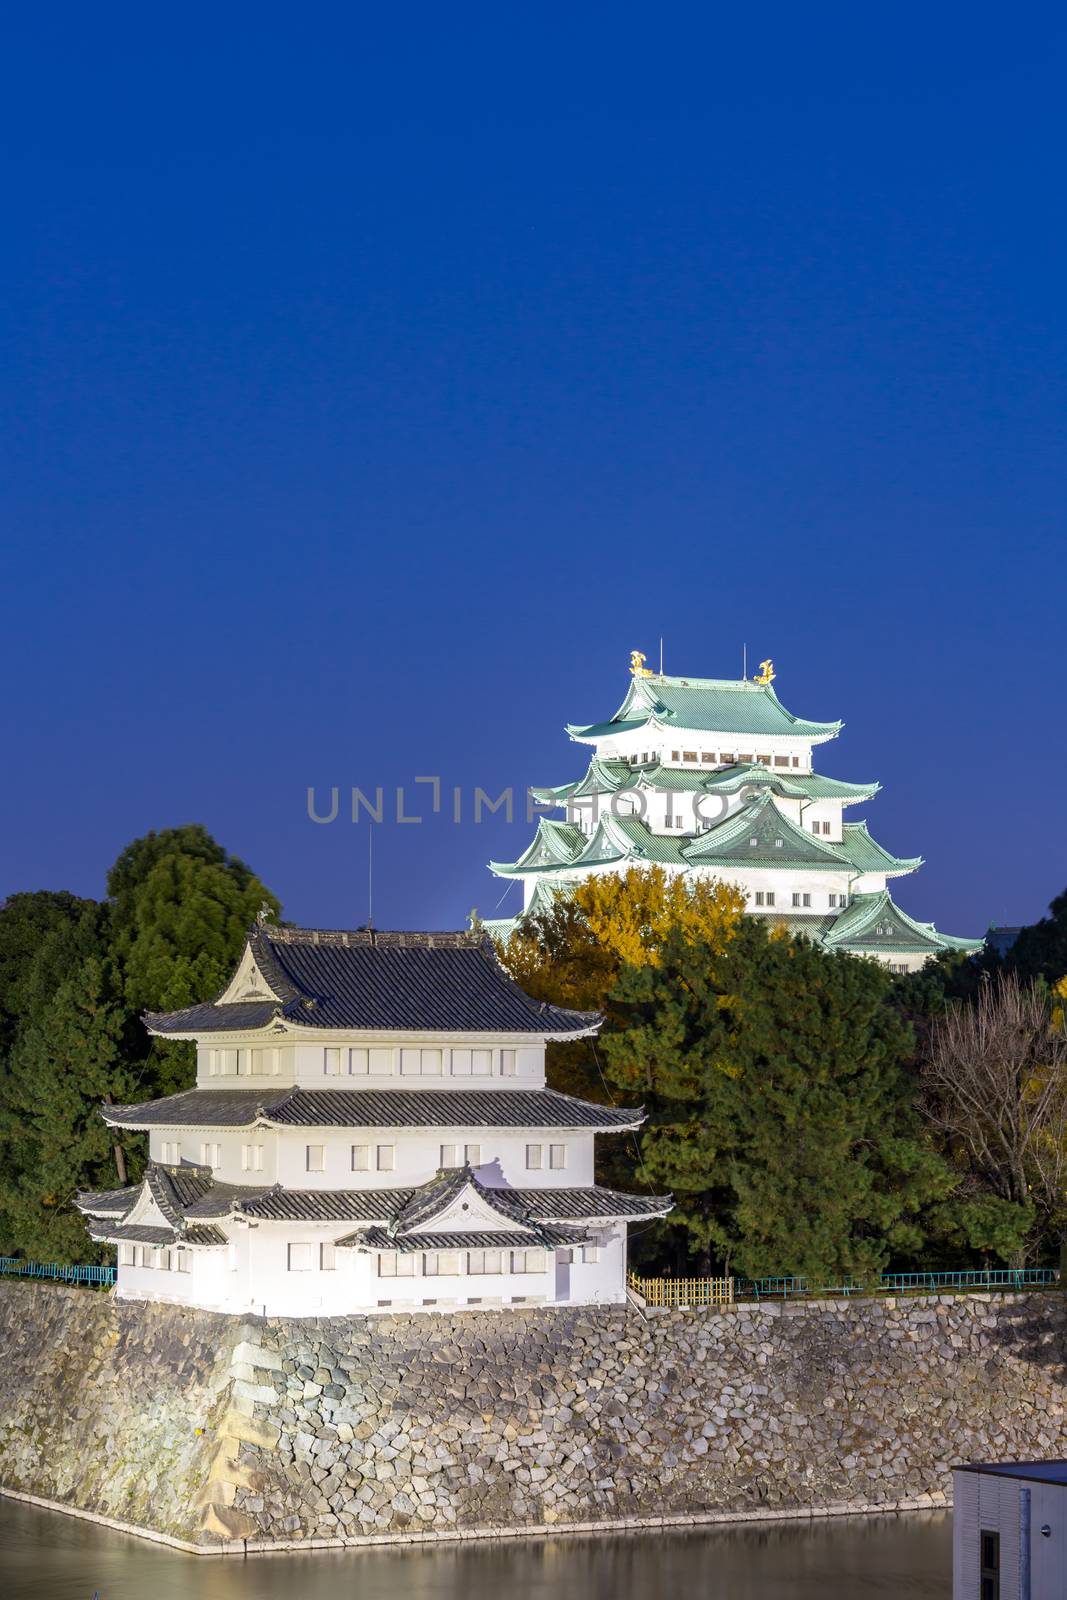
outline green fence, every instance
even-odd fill
[[[973,1269],[951,1272],[888,1273],[867,1281],[849,1279],[835,1283],[823,1283],[798,1277],[773,1277],[735,1280],[734,1299],[777,1299],[948,1292],[1001,1291],[1057,1285],[1059,1275],[1051,1268],[1002,1269]]]
[[[113,1286],[116,1280],[116,1268],[112,1265],[66,1265],[25,1261],[21,1259],[0,1257],[0,1275],[13,1276],[95,1286]]]

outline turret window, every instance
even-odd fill
[[[323,1172],[325,1168],[325,1147],[321,1144],[308,1144],[306,1148],[306,1172]]]
[[[172,1141],[164,1141],[161,1147],[161,1159],[164,1164],[176,1165],[180,1164],[181,1152],[180,1142]]]
[[[369,1171],[371,1166],[371,1147],[367,1144],[352,1144],[351,1149],[351,1171]]]
[[[288,1246],[287,1258],[289,1271],[308,1271],[312,1269],[312,1246],[310,1242],[290,1242]]]
[[[757,906],[762,906],[773,907],[775,904],[775,892],[771,891],[756,891],[755,896],[755,902]]]
[[[203,1142],[201,1146],[201,1164],[216,1170],[221,1166],[221,1145],[217,1143]]]
[[[782,768],[790,766],[790,758],[787,756],[775,755],[773,763],[775,767]]]
[[[395,1145],[378,1145],[377,1150],[377,1171],[391,1171],[395,1169]]]
[[[811,904],[811,893],[795,892],[792,895],[792,904],[795,908],[799,907],[810,908]],[[831,905],[835,898],[831,896]]]
[[[567,1149],[566,1144],[558,1143],[549,1145],[550,1158],[549,1163],[551,1170],[565,1170],[567,1163]]]
[[[242,1149],[242,1171],[263,1171],[264,1148],[262,1144],[243,1144]]]
[[[683,759],[686,761],[695,763],[698,758],[697,753],[694,749],[693,751],[683,751]]]
[[[451,1053],[452,1076],[490,1076],[492,1072],[492,1052],[488,1050],[454,1049]]]
[[[319,1252],[319,1262],[320,1270],[334,1270],[336,1265],[335,1246],[332,1242],[321,1242]]]
[[[501,1049],[501,1074],[505,1076],[513,1076],[517,1075],[517,1057],[515,1049]]]
[[[700,758],[702,764],[714,764],[716,759],[714,752],[702,752]]]
[[[341,1050],[337,1047],[325,1047],[324,1052],[324,1075],[340,1075],[341,1069]]]
[[[541,1170],[543,1166],[543,1146],[539,1143],[526,1144],[526,1170]]]

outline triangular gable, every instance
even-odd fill
[[[940,939],[931,925],[921,925],[911,919],[891,899],[887,890],[877,894],[857,896],[850,907],[838,919],[823,942],[830,948],[876,950],[881,947],[887,949],[936,950],[943,947]]]
[[[255,1001],[281,1001],[284,997],[275,992],[262,972],[260,964],[252,948],[251,942],[247,942],[237,968],[228,986],[219,996],[216,1003],[221,1004]]]
[[[527,1232],[530,1224],[490,1203],[488,1196],[490,1192],[482,1189],[471,1179],[446,1203],[419,1219],[413,1227],[395,1229],[397,1233],[409,1238],[423,1234],[474,1232]]]
[[[574,865],[584,866],[588,864],[617,861],[633,853],[627,840],[613,827],[611,818],[605,816],[599,823],[596,831],[581,854],[576,858]]]
[[[767,792],[710,830],[697,836],[683,848],[684,859],[691,864],[709,861],[726,861],[740,866],[747,860],[758,864],[797,863],[848,872],[851,865],[834,845],[822,842],[795,825],[776,805],[772,795]]]
[[[122,1220],[125,1226],[152,1226],[172,1228],[171,1219],[166,1216],[155,1198],[146,1179],[142,1186],[140,1193],[130,1210]]]

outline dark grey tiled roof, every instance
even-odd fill
[[[511,1195],[539,1219],[568,1220],[583,1220],[601,1217],[634,1217],[666,1215],[673,1205],[672,1196],[635,1195],[594,1186],[586,1189],[527,1189],[510,1191]]]
[[[393,1251],[406,1254],[424,1251],[444,1251],[485,1248],[497,1249],[526,1248],[550,1248],[579,1245],[584,1242],[581,1230],[550,1228],[438,1234],[416,1233],[395,1236],[383,1229],[372,1227],[362,1232],[350,1235],[336,1242],[343,1247],[370,1250]]]
[[[187,1227],[178,1242],[196,1246],[215,1246],[227,1244],[227,1236],[217,1228],[210,1226]]]
[[[79,1191],[75,1198],[75,1204],[82,1212],[96,1215],[119,1216],[124,1215],[131,1207],[141,1191],[141,1184],[113,1191]]]
[[[275,1187],[259,1193],[255,1198],[237,1201],[236,1205],[243,1215],[270,1220],[349,1221],[389,1222],[413,1191],[407,1190],[290,1191]]]
[[[599,1106],[547,1089],[497,1090],[310,1090],[289,1088],[276,1092],[191,1089],[159,1100],[136,1105],[104,1105],[100,1113],[108,1124],[138,1128],[162,1126],[219,1127],[249,1127],[262,1115],[274,1125],[313,1127],[536,1127],[600,1129],[637,1127],[643,1119],[643,1110]]]
[[[120,1243],[127,1242],[159,1246],[171,1245],[177,1242],[177,1235],[174,1229],[167,1227],[140,1225],[129,1225],[90,1218],[88,1222],[88,1230],[92,1238],[99,1241]]]
[[[300,1026],[333,1029],[459,1033],[576,1034],[597,1026],[599,1014],[565,1010],[530,998],[505,973],[488,938],[474,933],[417,933],[288,929],[259,923],[247,936],[260,971],[279,1000],[207,1003],[174,1013],[146,1014],[145,1024],[157,1034],[263,1028],[277,1015]]]

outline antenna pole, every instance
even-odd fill
[[[663,639],[661,635],[659,642],[659,674],[661,678],[663,675]]]
[[[373,822],[368,825],[368,914],[367,925],[369,929],[373,927]]]
[[[747,642],[743,646],[743,680],[747,681]]]

